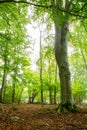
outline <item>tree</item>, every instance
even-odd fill
[[[43,61],[42,52],[42,34],[41,29],[39,29],[40,33],[40,81],[41,93],[41,103],[43,107],[43,70],[42,59]]]
[[[3,53],[2,51],[3,55],[3,60],[4,64],[3,68],[3,72],[2,75],[3,73],[2,79],[2,83],[0,93],[0,102],[3,102],[3,90],[4,92],[4,97],[5,95],[5,87],[7,74],[8,66],[8,59],[7,61],[8,57],[8,43],[6,44],[5,42]]]
[[[87,83],[86,79],[87,75],[87,65],[86,60],[87,56],[86,51],[87,53],[86,43],[87,39],[86,38],[86,20],[82,21],[78,20],[77,22],[75,21],[74,21],[71,23],[73,27],[73,30],[70,31],[72,32],[69,38],[70,40],[70,46],[71,46],[73,50],[69,57],[70,63],[71,63],[70,66],[72,74],[72,85],[75,102],[78,104],[82,104],[81,103],[85,102],[86,98],[87,88],[86,90]]]
[[[76,108],[73,97],[71,87],[71,78],[69,66],[68,59],[67,49],[68,43],[67,36],[68,38],[69,21],[70,15],[73,15],[79,17],[86,18],[87,16],[86,11],[86,7],[85,9],[87,2],[86,4],[86,0],[82,1],[83,0],[75,0],[77,1],[71,0],[64,0],[66,1],[60,0],[52,0],[52,4],[53,5],[46,6],[51,2],[50,0],[46,2],[46,1],[39,0],[37,5],[36,2],[35,4],[25,1],[11,1],[9,0],[8,2],[24,3],[33,5],[39,7],[43,7],[47,9],[50,8],[52,8],[52,14],[54,18],[53,18],[55,25],[55,55],[56,59],[59,69],[60,84],[61,88],[61,99],[60,108],[59,106],[60,111],[72,111],[76,109]],[[0,1],[0,3],[3,3],[7,1],[5,1]],[[41,5],[44,3],[46,5]],[[37,1],[33,1],[35,2]],[[41,14],[41,11],[40,12]],[[83,12],[85,13],[82,13]]]
[[[67,50],[68,44],[68,36],[69,24],[70,14],[75,16],[79,16],[80,17],[79,11],[81,11],[83,7],[83,3],[81,8],[78,0],[78,2],[79,6],[75,6],[75,9],[73,5],[77,4],[75,3],[71,0],[72,1],[66,0],[67,1],[59,0],[61,1],[57,0],[56,1],[52,0],[52,12],[53,18],[55,25],[55,55],[59,70],[60,83],[61,91],[61,102],[59,106],[59,111],[72,111],[76,110],[76,106],[73,98],[71,86],[71,76],[69,66]],[[79,10],[77,14],[73,13],[78,10]],[[70,11],[72,10],[72,12]],[[85,4],[84,5],[85,7]],[[72,9],[71,8],[72,6]]]
[[[59,108],[60,106],[60,111],[65,111],[67,110],[72,111],[76,109],[76,107],[73,97],[71,87],[71,76],[69,67],[67,50],[68,44],[68,39],[67,41],[68,35],[69,25],[69,21],[70,15],[67,13],[63,13],[66,12],[70,12],[72,4],[73,1],[66,0],[64,4],[64,1],[63,0],[57,1],[55,2],[54,0],[52,1],[53,7],[53,12],[55,27],[55,55],[56,59],[59,69],[60,84],[61,88],[61,102]],[[63,8],[64,12],[59,11]]]
[[[59,1],[55,2],[53,0],[53,6],[54,4],[53,9],[54,20],[55,26],[55,55],[56,59],[59,69],[60,84],[61,90],[61,100],[60,107],[60,111],[73,110],[74,110],[75,106],[74,100],[72,95],[71,84],[70,72],[69,68],[68,57],[67,50],[68,42],[67,38],[69,26],[69,15],[59,11],[58,8],[58,6],[59,4],[61,8],[63,6],[62,2],[64,1],[57,2]],[[65,4],[65,10],[67,11],[71,10],[70,9],[71,2],[69,1],[68,0]],[[62,18],[62,21],[58,20]]]
[[[13,86],[12,100],[13,103],[14,101],[15,93],[15,89],[18,82],[19,81],[15,78],[18,78],[19,74],[22,69],[22,67],[21,66],[25,63],[21,62],[23,59],[24,57],[26,61],[25,50],[27,45],[29,46],[30,41],[29,43],[28,36],[25,41],[26,32],[25,27],[24,27],[27,20],[26,20],[27,18],[24,19],[25,14],[27,13],[26,8],[24,8],[21,10],[22,14],[20,14],[20,5],[16,6],[16,4],[11,4],[9,8],[9,3],[7,4],[0,5],[0,13],[1,17],[0,22],[1,26],[0,27],[0,61],[2,61],[2,65],[0,65],[0,69],[1,77],[0,77],[2,84],[1,82],[0,95],[0,102],[5,101],[7,101],[6,97],[5,99],[6,91],[8,86],[12,87],[12,86],[8,85],[9,78],[11,83],[12,81]],[[18,12],[16,13],[14,13],[13,10],[16,11]],[[5,11],[4,9],[5,7]],[[28,55],[27,56],[28,58]]]
[[[49,101],[51,105],[53,102],[53,97],[52,99],[53,95],[52,97],[53,93],[53,90],[52,92],[53,88],[52,82],[55,82],[53,80],[55,77],[54,72],[53,74],[55,67],[55,63],[53,51],[53,44],[51,44],[52,40],[53,39],[49,40],[49,44],[45,46],[44,46],[43,50],[45,50],[44,53],[45,53],[44,56],[44,63],[46,60],[47,64],[47,68],[48,80],[49,94]],[[54,74],[54,78],[53,76]]]

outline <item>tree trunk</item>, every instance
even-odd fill
[[[17,70],[18,66],[18,64],[16,64],[15,67],[15,69],[13,77],[13,81],[12,92],[12,103],[16,102],[15,101],[15,95],[16,83],[17,72],[18,68]]]
[[[20,104],[23,91],[23,88],[22,88],[19,95],[18,104]]]
[[[40,81],[41,93],[41,103],[43,107],[43,74],[42,69],[43,71],[42,60],[42,50],[41,39],[42,35],[41,34],[41,29],[40,32]]]
[[[5,94],[5,89],[6,77],[7,76],[6,71],[6,64],[7,64],[5,60],[5,63],[3,73],[2,81],[2,85],[0,91],[0,102],[3,102],[3,90]]]
[[[65,13],[62,11],[59,10],[63,8],[66,12],[69,12],[70,11],[71,1],[67,0],[66,1],[60,0],[61,1],[57,0],[58,1],[52,0],[53,9],[52,7],[53,16],[55,25],[55,55],[57,63],[59,70],[60,85],[61,91],[61,100],[60,104],[58,108],[59,112],[64,111],[62,112],[71,111],[77,111],[77,107],[75,105],[72,93],[71,84],[71,76],[69,68],[68,57],[67,51],[68,43],[67,37],[68,33],[69,25],[69,14],[67,13]]]
[[[56,104],[56,94],[57,90],[56,89],[56,84],[54,87],[54,104]],[[57,65],[56,63],[55,70],[55,85],[57,82]]]
[[[66,112],[67,110],[74,111],[75,107],[76,108],[73,97],[72,93],[71,84],[71,76],[69,68],[68,57],[67,50],[68,42],[67,37],[69,24],[68,26],[68,20],[67,20],[63,22],[61,27],[58,27],[55,23],[55,55],[56,59],[59,69],[60,86],[61,88],[61,101],[59,109],[60,107],[60,111],[64,111]]]
[[[50,101],[49,99],[51,105],[52,103],[52,87],[53,86],[49,85],[49,97]]]
[[[51,79],[51,62],[49,58],[49,73],[48,71],[49,77],[49,101],[51,105],[52,103],[52,92]]]
[[[13,83],[12,95],[12,103],[16,102],[15,101],[15,83]]]

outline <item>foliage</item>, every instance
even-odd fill
[[[43,66],[43,80],[44,102],[48,104],[50,98],[49,93],[53,94],[52,95],[52,101],[54,98],[54,93],[56,87],[57,99],[58,101],[60,96],[59,80],[58,77],[56,83],[55,80],[55,76],[56,64],[54,54],[54,46],[53,48],[54,40],[54,29],[53,20],[55,20],[58,24],[60,27],[62,23],[66,18],[68,13],[68,15],[70,20],[70,24],[73,28],[73,31],[70,32],[69,39],[70,43],[69,44],[70,46],[73,50],[69,58],[70,62],[70,66],[72,74],[72,84],[73,92],[75,100],[77,103],[81,103],[85,100],[87,99],[87,87],[86,89],[87,84],[86,79],[87,75],[86,70],[87,72],[87,61],[86,63],[87,55],[87,49],[86,45],[87,39],[87,30],[86,23],[87,25],[87,20],[82,18],[87,16],[87,7],[85,6],[86,2],[86,0],[72,0],[72,4],[70,10],[70,12],[66,12],[65,6],[64,5],[64,1],[60,0],[59,3],[60,6],[56,9],[54,5],[48,8],[46,7],[43,8],[38,6],[32,6],[28,8],[25,4],[11,3],[6,3],[0,4],[0,83],[0,87],[4,86],[2,95],[4,103],[5,102],[11,103],[12,101],[12,94],[16,96],[14,96],[14,102],[20,103],[19,102],[21,101],[26,102],[26,100],[36,102],[40,102],[40,75],[39,71],[40,67],[40,59],[38,59],[37,64],[37,71],[34,72],[31,68],[31,62],[30,55],[32,51],[33,50],[29,51],[30,48],[32,43],[32,38],[31,40],[27,33],[26,26],[29,23],[34,23],[34,27],[38,26],[40,27],[37,28],[42,29],[43,37],[42,41],[43,43],[41,52],[42,50]],[[51,0],[45,1],[47,0],[31,0],[31,2],[36,4],[37,5],[42,5],[47,6],[51,5]],[[52,7],[55,8],[54,10],[54,14],[52,16]],[[76,16],[73,20],[72,16]]]

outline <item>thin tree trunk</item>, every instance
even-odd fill
[[[54,90],[54,104],[56,104],[56,96],[57,92],[56,94],[57,89],[56,91],[56,85],[55,85]],[[55,70],[55,84],[57,83],[57,65],[56,63]]]
[[[19,95],[18,104],[20,104],[21,99],[23,91],[23,89],[22,87],[20,94]]]
[[[51,67],[50,58],[49,60],[49,94],[50,104],[52,104],[52,92],[51,79]]]
[[[40,32],[40,81],[41,93],[41,103],[43,107],[43,81],[42,74],[43,76],[42,68],[43,70],[42,65],[42,51],[41,38],[41,29]]]
[[[12,103],[16,102],[15,101],[15,94],[16,84],[16,80],[18,72],[18,64],[17,57],[20,55],[17,55],[17,52],[19,48],[19,46],[15,46],[14,51],[14,57],[15,55],[14,59],[15,57],[14,64],[14,71],[13,80],[12,93]]]
[[[51,89],[52,86],[50,84],[49,88],[49,92],[50,104],[52,104],[52,87]]]
[[[3,90],[5,94],[5,89],[6,77],[7,73],[6,75],[6,60],[4,66],[2,81],[2,84],[0,92],[0,102],[3,102]]]
[[[15,101],[15,92],[16,84],[16,80],[17,72],[18,64],[16,64],[14,75],[13,81],[12,92],[12,103],[16,102]]]
[[[12,103],[16,102],[15,101],[15,83],[13,83],[13,87],[12,94]]]

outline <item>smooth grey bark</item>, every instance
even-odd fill
[[[77,109],[76,105],[75,105],[72,93],[71,82],[71,76],[69,66],[67,50],[68,46],[68,37],[69,21],[69,15],[66,13],[60,11],[59,8],[64,8],[64,10],[69,11],[70,11],[70,9],[71,1],[67,0],[66,0],[64,4],[62,0],[58,1],[52,0],[52,4],[53,6],[52,11],[54,20],[55,28],[55,55],[57,63],[59,70],[60,85],[61,93],[61,100],[60,104],[58,108],[61,111],[66,111],[64,110],[73,111],[78,111],[75,109]]]
[[[73,106],[74,102],[72,93],[71,84],[71,76],[69,67],[68,58],[67,50],[68,42],[67,37],[68,33],[68,29],[69,25],[68,24],[68,20],[67,20],[63,22],[61,27],[57,27],[59,26],[55,24],[55,55],[56,59],[59,69],[60,84],[61,90],[61,103],[62,105],[67,104],[72,104]]]

